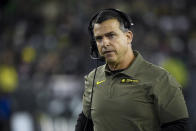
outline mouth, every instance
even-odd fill
[[[103,54],[105,55],[113,52],[114,51],[104,51]]]

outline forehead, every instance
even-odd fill
[[[94,24],[94,28],[93,32],[94,30],[94,35],[97,36],[103,35],[110,32],[115,32],[120,31],[119,25],[120,27],[120,25],[117,19],[111,19],[104,21],[101,23],[96,23]]]

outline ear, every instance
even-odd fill
[[[126,34],[128,43],[131,43],[133,38],[133,33],[131,31],[127,31]]]

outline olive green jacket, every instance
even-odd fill
[[[126,69],[120,72],[113,74],[108,68],[107,64],[102,66],[98,67],[96,73],[93,90],[92,105],[90,105],[91,101],[93,80],[95,72],[95,69],[88,74],[85,78],[85,89],[83,97],[83,111],[86,116],[92,118],[94,125],[94,131],[159,131],[161,124],[173,121],[184,118],[188,118],[188,114],[187,109],[180,85],[176,81],[167,71],[162,68],[152,64],[143,59],[143,58],[138,52],[134,52],[136,57],[130,66]]]

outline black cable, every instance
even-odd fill
[[[98,66],[98,58],[96,61],[96,66],[94,75],[93,80],[92,88],[91,93],[90,105],[87,115],[87,120],[85,124],[84,131],[86,131],[89,119],[89,118],[91,111],[92,103],[93,95],[93,91],[95,80],[97,70]]]

